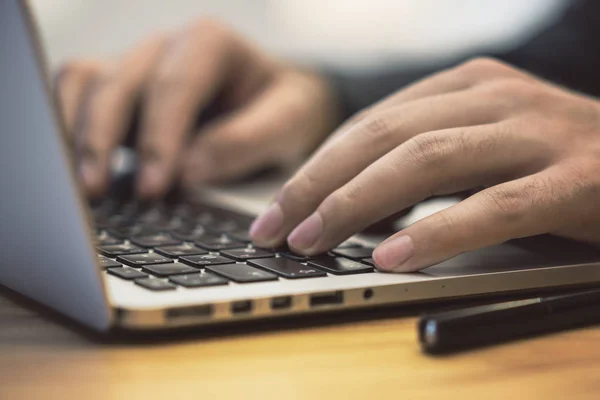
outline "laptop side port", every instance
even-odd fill
[[[271,298],[270,304],[272,310],[279,310],[290,309],[292,305],[292,297],[290,296],[280,296],[282,297],[277,297]]]
[[[166,310],[166,318],[170,320],[178,319],[191,318],[199,318],[210,317],[213,313],[213,309],[212,305],[203,305],[199,306],[193,306],[187,307],[171,308]]]
[[[244,300],[242,301],[236,301],[232,303],[231,304],[231,313],[234,314],[244,314],[249,313],[252,311],[253,305],[251,300]]]
[[[310,307],[317,307],[333,305],[339,305],[343,304],[343,291],[336,291],[334,292],[330,292],[314,294],[310,296]]]

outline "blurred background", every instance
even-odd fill
[[[480,48],[491,50],[510,48],[556,18],[565,6],[566,0],[171,0],[30,0],[38,17],[51,64],[55,66],[68,59],[83,56],[109,57],[117,55],[152,31],[172,29],[203,15],[210,15],[224,20],[265,48],[299,63],[323,65],[358,70],[390,65],[405,66],[420,63],[437,63]]]

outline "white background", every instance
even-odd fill
[[[40,22],[50,58],[54,65],[66,59],[84,55],[101,56],[115,55],[153,30],[173,28],[202,15],[216,16],[226,21],[267,48],[284,56],[307,63],[329,63],[346,67],[379,66],[391,62],[399,64],[450,57],[466,50],[480,46],[488,48],[511,46],[514,41],[534,31],[557,15],[565,4],[565,0],[32,0]]]

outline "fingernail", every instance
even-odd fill
[[[293,247],[300,250],[306,250],[312,247],[317,241],[323,230],[323,221],[319,212],[315,212],[292,231],[292,232],[288,237],[288,243]]]
[[[267,210],[252,223],[250,230],[250,235],[257,244],[268,245],[270,241],[274,240],[277,234],[283,225],[284,217],[282,209],[278,203],[273,203]]]
[[[390,271],[395,270],[400,270],[402,265],[408,261],[413,254],[414,250],[414,244],[412,238],[409,236],[405,235],[385,242],[376,248],[373,254],[376,263],[381,269]]]

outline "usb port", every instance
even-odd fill
[[[271,309],[275,310],[279,310],[288,309],[291,307],[292,303],[292,297],[290,296],[284,296],[282,297],[275,297],[271,299]]]
[[[324,293],[314,294],[310,296],[310,307],[317,307],[331,305],[336,305],[343,304],[343,291],[336,291],[332,292]]]
[[[252,301],[248,300],[243,300],[245,301],[237,301],[232,303],[231,306],[231,312],[234,314],[239,314],[248,313],[252,311],[252,305],[253,307]]]
[[[196,306],[166,309],[166,318],[172,320],[181,318],[208,317],[212,315],[213,309],[211,305],[204,305],[200,306]]]

